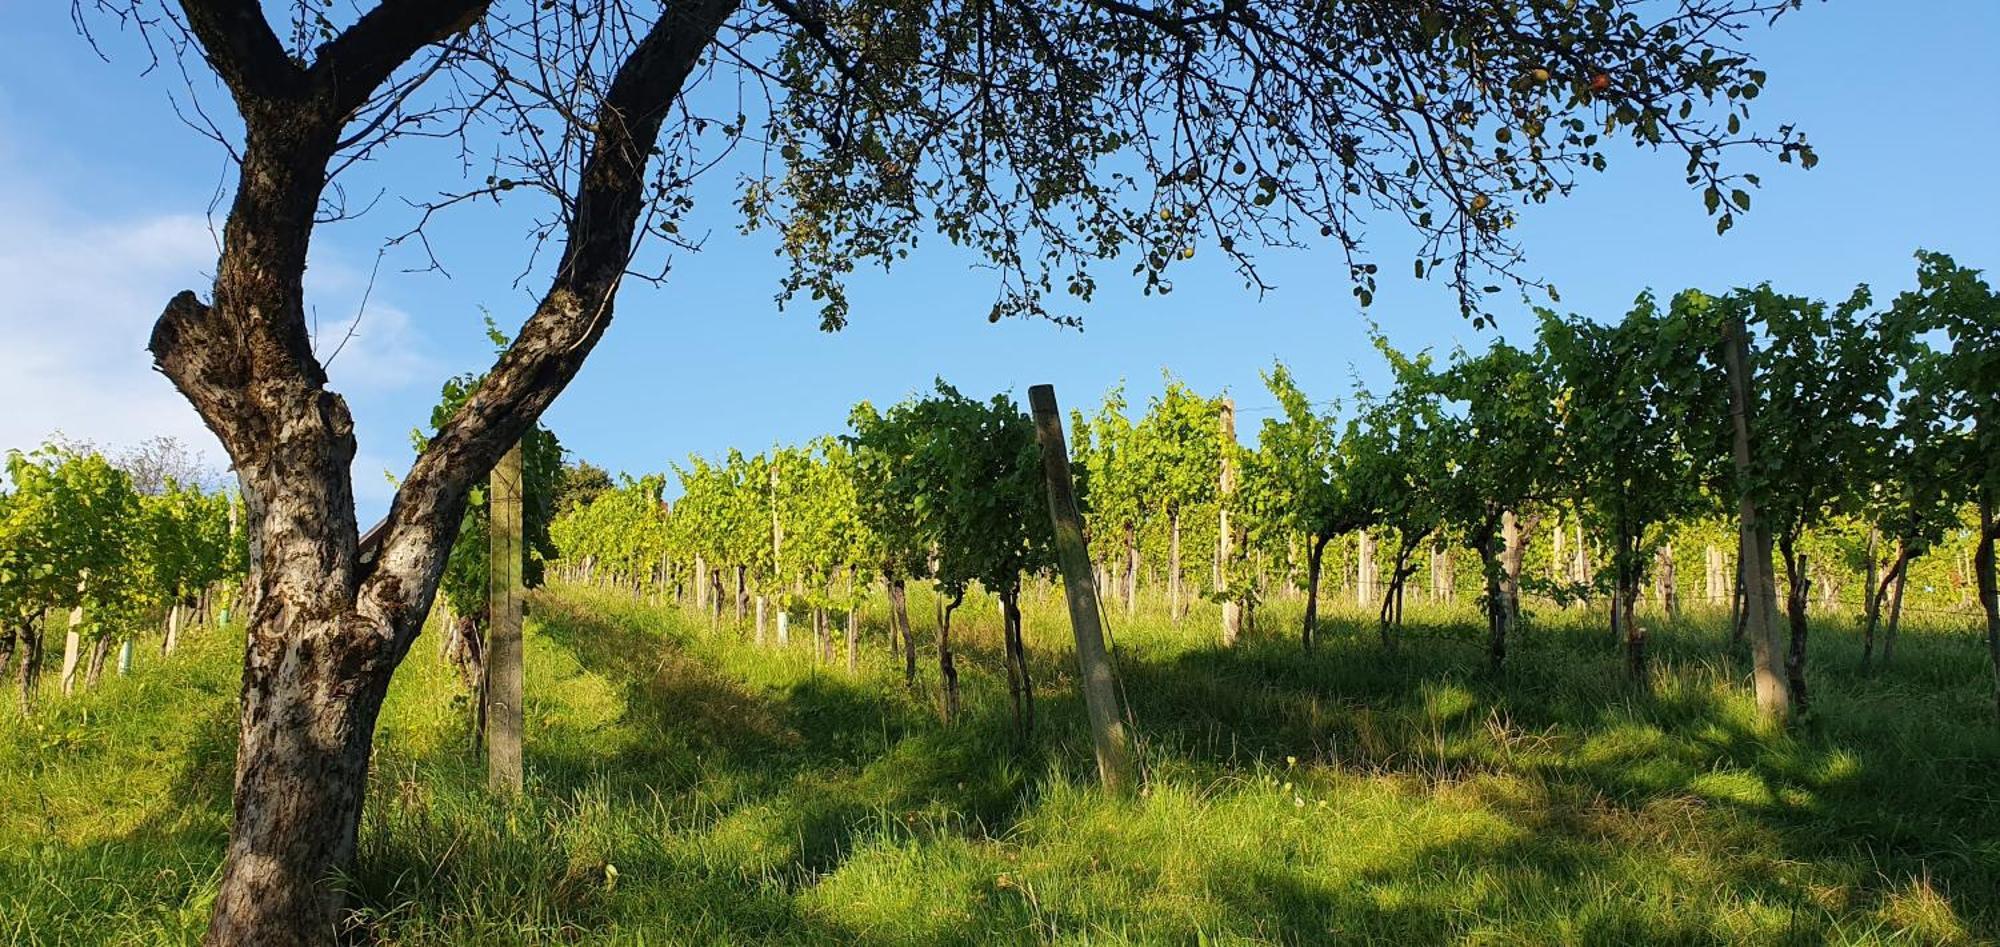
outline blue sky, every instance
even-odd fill
[[[892,275],[857,278],[851,326],[822,334],[809,307],[779,312],[771,301],[782,269],[767,235],[737,236],[734,211],[718,198],[698,208],[689,229],[712,234],[705,252],[680,257],[665,287],[628,286],[608,336],[546,418],[572,452],[618,471],[655,471],[690,453],[763,447],[840,429],[855,400],[893,401],[941,376],[975,396],[1052,381],[1066,406],[1087,407],[1122,377],[1136,402],[1158,389],[1165,368],[1203,391],[1234,391],[1247,437],[1269,409],[1257,373],[1282,358],[1318,398],[1383,375],[1332,247],[1266,256],[1266,273],[1279,288],[1260,300],[1209,253],[1177,271],[1176,293],[1148,298],[1120,279],[1105,280],[1080,332],[1024,321],[985,322],[992,280],[935,241]],[[2000,4],[1989,0],[1814,2],[1751,40],[1771,78],[1756,111],[1759,123],[1797,122],[1823,157],[1811,173],[1752,157],[1764,179],[1753,212],[1719,238],[1672,156],[1621,150],[1608,173],[1586,176],[1574,198],[1533,210],[1520,229],[1532,272],[1561,286],[1564,310],[1615,318],[1641,289],[1722,288],[1768,280],[1786,291],[1832,297],[1866,281],[1884,298],[1910,283],[1915,248],[1941,249],[1976,267],[2000,267],[1999,149]],[[159,433],[178,435],[219,460],[222,452],[142,351],[151,322],[173,290],[205,287],[216,255],[207,211],[227,178],[222,151],[180,123],[169,106],[171,69],[140,76],[146,60],[114,36],[107,65],[72,32],[66,3],[16,3],[0,16],[0,347],[0,448],[32,445],[54,431],[119,445]],[[409,258],[390,256],[363,311],[360,300],[382,239],[410,225],[392,196],[375,214],[318,233],[308,285],[327,352],[364,313],[329,372],[357,415],[356,491],[364,520],[380,513],[409,457],[408,430],[426,419],[442,378],[490,363],[483,312],[510,328],[525,317],[539,283],[512,284],[525,259],[521,219],[501,213],[453,221],[444,251],[453,276],[401,273]],[[1393,221],[1377,225],[1385,281],[1369,314],[1399,348],[1481,347],[1490,336],[1463,323],[1443,286],[1410,280]],[[1531,331],[1524,306],[1501,304],[1501,332]],[[437,177],[384,179],[427,194]]]

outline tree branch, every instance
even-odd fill
[[[668,9],[620,67],[597,112],[590,155],[583,168],[563,254],[551,286],[514,341],[467,402],[441,428],[411,468],[391,507],[376,564],[361,595],[362,607],[392,612],[428,604],[410,599],[427,584],[418,580],[439,567],[459,526],[467,491],[524,432],[570,381],[610,321],[616,290],[634,251],[638,215],[645,205],[648,161],[664,120],[701,56],[738,5],[738,0],[693,0]]]
[[[381,85],[422,48],[456,33],[471,29],[486,12],[491,0],[385,0],[321,49],[310,73],[313,82],[331,93],[336,114],[343,117],[362,107]]]
[[[190,29],[198,40],[206,60],[239,100],[283,98],[294,94],[302,71],[287,55],[256,0],[180,0]]]

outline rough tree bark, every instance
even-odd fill
[[[385,1],[321,47],[310,65],[291,58],[256,4],[241,0],[184,0],[185,22],[234,100],[244,126],[239,173],[208,303],[187,291],[175,296],[154,326],[149,346],[159,370],[187,397],[226,450],[243,487],[253,548],[232,829],[206,939],[212,944],[324,944],[339,936],[344,905],[331,879],[352,865],[375,723],[391,676],[420,630],[464,509],[466,493],[565,387],[607,325],[646,198],[648,158],[664,118],[734,3],[698,0],[659,18],[618,68],[589,126],[590,140],[549,290],[476,392],[440,430],[404,477],[372,555],[363,557],[349,472],[356,446],[351,416],[313,352],[303,293],[307,248],[329,169],[350,119],[417,52],[479,18],[486,0]]]

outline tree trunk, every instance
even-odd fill
[[[902,650],[905,661],[906,683],[914,688],[917,675],[917,648],[908,612],[906,582],[900,575],[891,579],[889,583],[889,597],[891,608],[891,636],[900,635],[903,645]]]
[[[1018,590],[1005,590],[1000,595],[1007,671],[1017,733],[1024,745],[1030,740],[1035,726],[1035,715],[1033,685],[1022,636],[1022,618],[1018,603]]]
[[[9,668],[17,647],[18,635],[18,629],[14,624],[0,620],[0,675],[4,675]]]
[[[390,675],[353,672],[372,669],[372,655],[357,647],[336,622],[292,624],[300,634],[291,641],[263,642],[265,654],[252,654],[243,693],[244,721],[238,758],[234,825],[208,936],[212,944],[272,943],[271,932],[284,932],[275,942],[309,944],[333,942],[341,922],[341,900],[331,878],[353,861],[374,728]]]
[[[1624,631],[1628,664],[1628,674],[1631,680],[1642,689],[1649,687],[1647,644],[1647,631],[1636,621],[1634,606],[1639,593],[1640,584],[1636,575],[1620,578],[1619,586],[1612,603],[1619,616],[1618,623]]]
[[[1883,641],[1881,666],[1885,668],[1892,664],[1895,645],[1898,638],[1899,622],[1905,587],[1909,572],[1907,565],[1896,576],[1890,602],[1888,619]]]
[[[104,667],[110,654],[113,638],[108,634],[100,634],[93,642],[85,678],[85,688],[94,689],[101,679]]]
[[[1893,593],[1899,601],[1903,579],[1910,556],[1910,545],[1899,538],[1896,552],[1887,570],[1870,580],[1864,615],[1864,648],[1862,668],[1865,673],[1872,670],[1878,629],[1883,619],[1885,602]],[[1883,644],[1883,664],[1889,660],[1889,644],[1885,637]],[[1874,564],[1871,555],[1870,566],[1872,573]]]
[[[1489,634],[1488,647],[1489,669],[1496,674],[1503,669],[1506,656],[1509,623],[1503,575],[1489,563],[1482,570],[1486,580],[1486,608]],[[1479,549],[1483,561],[1490,553],[1490,549]]]
[[[1811,584],[1808,559],[1805,553],[1795,551],[1794,537],[1786,536],[1780,540],[1780,552],[1785,561],[1788,581],[1787,612],[1790,636],[1785,659],[1785,667],[1793,712],[1798,715],[1806,710],[1808,700],[1805,671],[1807,640],[1807,611]]]
[[[824,607],[815,605],[811,610],[817,659],[824,664],[832,664],[835,658],[827,611]]]
[[[1302,645],[1307,652],[1312,649],[1317,638],[1318,622],[1317,605],[1324,550],[1331,536],[1317,535],[1312,538],[1307,561],[1306,597],[1302,630]]]
[[[953,613],[964,600],[962,591],[947,602],[940,599],[937,606],[937,656],[940,673],[940,713],[947,724],[957,718],[960,707],[958,677],[950,641],[951,618]]]
[[[38,688],[40,668],[43,658],[43,631],[39,619],[29,619],[18,624],[18,641],[16,661],[16,673],[20,712],[24,718],[32,713],[35,694]]]

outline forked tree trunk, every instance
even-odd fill
[[[1022,636],[1022,618],[1018,603],[1018,590],[1002,590],[999,596],[1002,610],[1003,632],[1009,686],[1018,738],[1025,744],[1030,740],[1035,726],[1035,714],[1033,685]]]
[[[1864,650],[1861,667],[1865,673],[1872,670],[1877,638],[1877,629],[1882,625],[1887,601],[1893,594],[1899,607],[1903,583],[1912,548],[1908,542],[1898,539],[1895,555],[1887,569],[1871,582],[1864,615]],[[1889,661],[1890,644],[1885,633],[1882,648],[1882,660],[1885,665]],[[1874,564],[1871,557],[1871,571]]]
[[[335,941],[345,920],[336,879],[353,866],[373,733],[390,679],[421,627],[464,512],[466,493],[567,385],[609,323],[648,193],[650,157],[662,123],[734,2],[693,0],[657,20],[619,66],[587,123],[588,144],[570,196],[561,261],[535,311],[465,405],[438,430],[402,480],[384,527],[363,547],[355,519],[351,469],[356,447],[351,416],[312,348],[303,291],[308,245],[331,164],[351,121],[419,50],[478,20],[484,0],[441,0],[377,8],[318,49],[310,65],[290,58],[255,5],[188,2],[185,24],[232,95],[245,128],[236,187],[208,304],[190,290],[175,296],[154,326],[148,349],[221,442],[244,487],[252,557],[232,828],[206,938],[211,945],[321,945]]]

